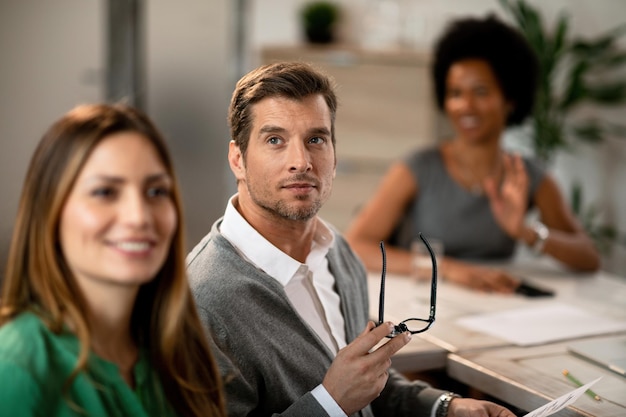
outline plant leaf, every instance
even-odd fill
[[[611,69],[615,67],[620,67],[626,63],[626,52],[622,51],[619,51],[608,54],[595,60],[594,63],[596,67],[604,69]]]
[[[561,55],[569,45],[567,44],[566,37],[568,32],[569,24],[569,18],[566,14],[561,14],[557,23],[557,28],[555,32],[554,40],[553,45],[553,60],[558,61]]]
[[[626,125],[622,125],[605,121],[597,118],[588,118],[590,119],[571,124],[569,130],[575,136],[580,139],[590,143],[599,143],[609,136],[614,137],[626,138]]]
[[[589,99],[598,103],[606,105],[609,104],[614,105],[624,103],[626,103],[626,82],[622,81],[600,85],[588,85],[583,89]]]
[[[581,60],[575,64],[569,76],[568,83],[559,107],[562,111],[572,107],[575,104],[582,100],[588,94],[583,77],[589,68],[589,64],[587,60]]]
[[[603,140],[605,135],[605,131],[602,125],[596,120],[591,120],[575,125],[574,124],[571,128],[572,133],[578,138],[590,143],[598,143]]]
[[[626,137],[626,126],[613,125],[603,120],[588,120],[572,123],[568,118],[571,110],[580,103],[586,102],[603,105],[618,105],[626,102],[626,79],[623,74],[626,61],[626,51],[618,45],[618,39],[626,33],[626,23],[620,25],[595,37],[589,38],[576,38],[572,40],[568,13],[560,13],[552,29],[546,28],[540,12],[526,0],[498,0],[506,13],[511,16],[537,55],[540,64],[539,85],[532,115],[533,137],[533,147],[538,158],[545,160],[551,159],[556,150],[562,149],[566,150],[571,149],[570,137],[596,143],[608,136]]]

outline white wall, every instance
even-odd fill
[[[448,20],[455,17],[471,15],[481,16],[493,12],[500,16],[504,16],[498,0],[395,0],[403,11],[404,18],[410,22],[404,30],[408,37],[412,37],[415,45],[422,46],[430,46]],[[251,8],[249,40],[254,47],[269,44],[295,43],[302,37],[298,24],[298,13],[309,0],[249,0]],[[552,21],[562,10],[570,13],[572,29],[582,35],[591,35],[624,22],[626,14],[626,3],[622,0],[598,0],[594,1],[584,0],[529,0],[528,2],[541,10],[547,21]],[[344,41],[357,42],[364,34],[359,32],[363,23],[363,15],[373,3],[378,3],[385,0],[333,0],[345,10],[341,33]]]
[[[231,0],[183,0],[174,2],[166,0],[145,1],[147,111],[164,133],[170,145],[182,188],[187,220],[188,243],[193,246],[204,234],[223,211],[227,198],[234,189],[234,181],[227,167],[226,153],[229,138],[226,126],[226,110],[236,78],[233,69],[233,9]],[[80,103],[103,101],[105,97],[106,17],[106,0],[93,1],[77,0],[0,0],[0,193],[0,281],[4,272],[4,264],[25,172],[32,153],[41,136],[50,124],[71,108]]]
[[[234,69],[233,38],[233,12],[231,0],[184,0],[178,1],[154,0],[146,3],[147,55],[147,110],[168,139],[182,188],[187,224],[187,240],[190,246],[195,245],[208,231],[213,222],[223,213],[228,196],[235,190],[235,183],[227,162],[229,135],[227,128],[226,115],[231,93],[237,80]]]
[[[36,0],[0,0],[0,192],[0,267],[2,271],[17,207],[17,203],[23,182],[28,162],[35,147],[47,127],[62,114],[77,104],[101,100],[104,92],[102,83],[104,24],[102,4],[79,0],[56,0],[52,2],[43,2]]]

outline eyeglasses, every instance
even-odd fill
[[[437,265],[435,255],[427,239],[419,232],[419,236],[425,245],[430,255],[432,263],[431,293],[430,296],[430,311],[428,319],[420,318],[409,318],[394,326],[394,329],[387,337],[391,338],[408,331],[412,334],[424,332],[429,329],[435,320],[437,281]],[[381,283],[379,303],[379,320],[378,325],[383,324],[384,320],[385,278],[386,280],[386,254],[383,242],[381,240],[380,245],[382,256],[382,268]],[[411,328],[405,323],[415,321],[421,322],[421,327],[417,329]]]

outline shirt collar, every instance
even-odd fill
[[[284,286],[290,281],[303,264],[289,256],[273,245],[266,239],[243,218],[234,205],[238,196],[236,193],[228,202],[223,219],[220,225],[220,233],[237,248],[240,254],[250,262],[277,280]],[[307,262],[316,262],[320,259],[325,257],[334,241],[334,235],[331,229],[320,219],[316,217],[317,225],[313,240],[311,252],[307,258]]]

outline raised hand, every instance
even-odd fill
[[[485,180],[484,187],[485,192],[490,202],[491,209],[498,224],[508,235],[517,240],[520,236],[522,230],[527,209],[529,181],[527,173],[521,156],[517,155],[503,155],[503,175],[501,184],[498,186],[496,179],[490,177]]]
[[[369,322],[365,330],[351,343],[339,351],[325,376],[322,384],[348,416],[363,408],[380,395],[388,379],[388,370],[391,365],[391,356],[410,341],[411,336],[408,332],[395,337],[374,351],[372,349],[393,330],[393,323],[387,322],[375,328],[374,322]]]

